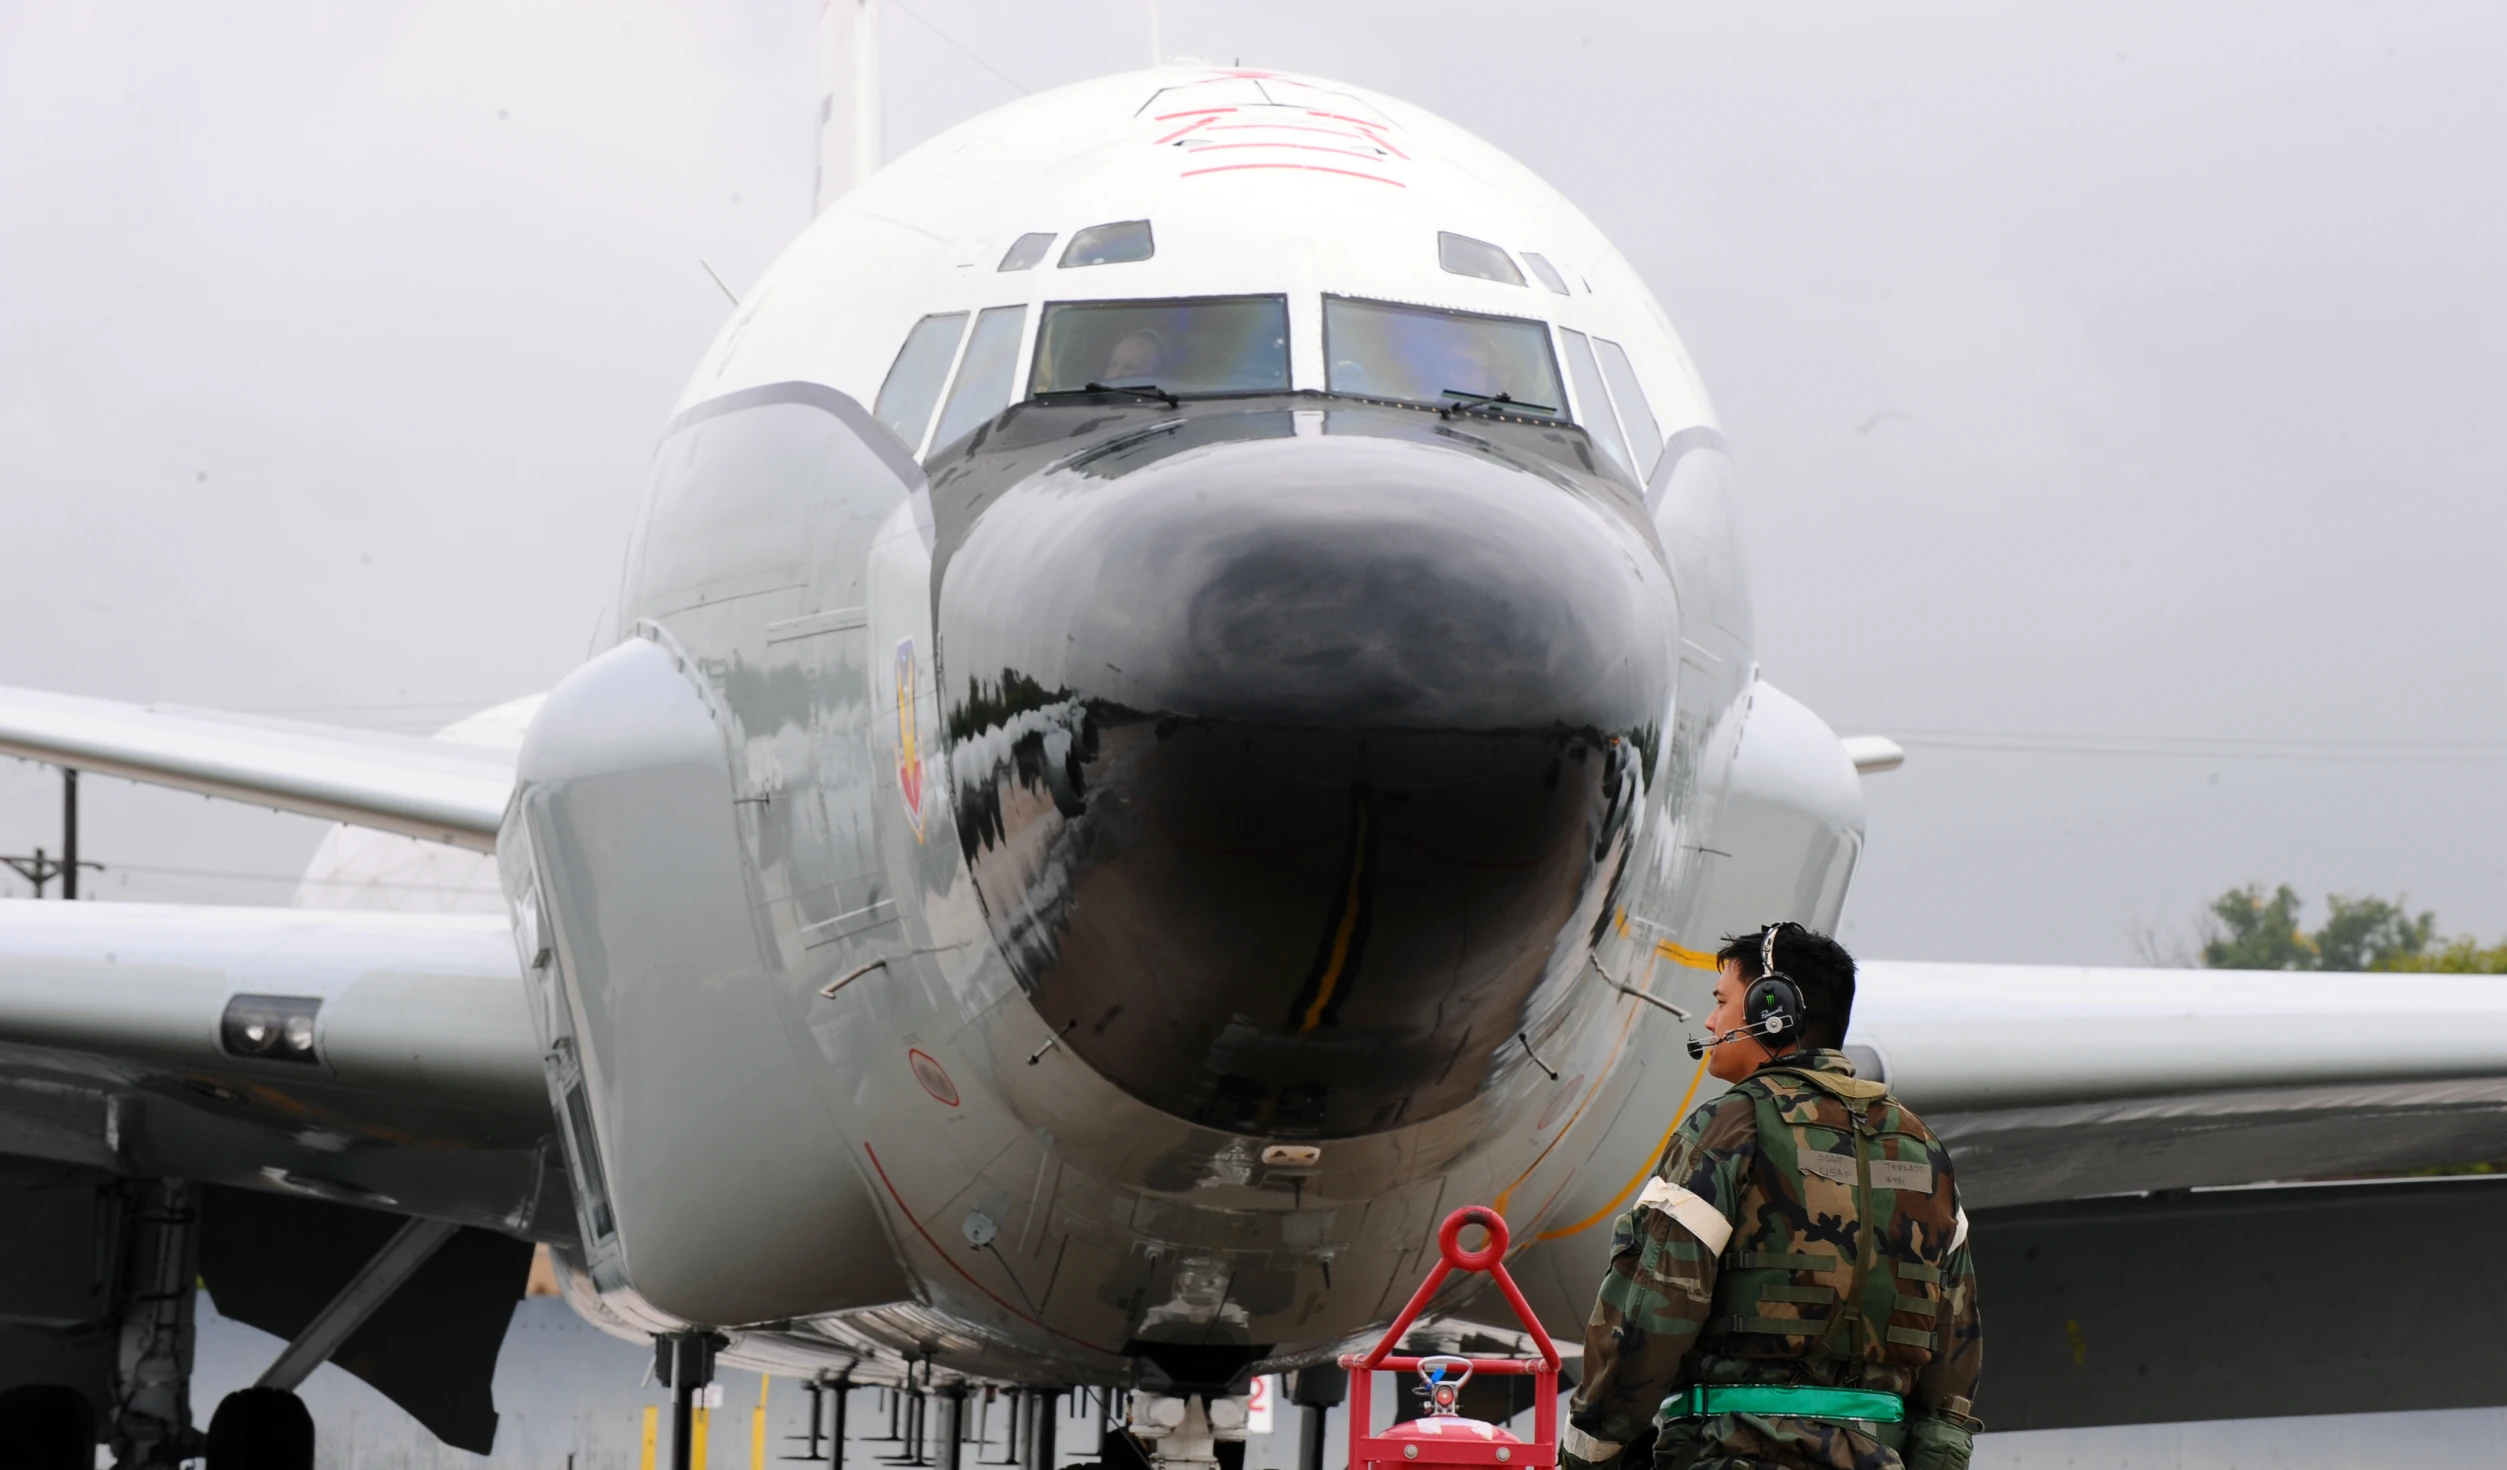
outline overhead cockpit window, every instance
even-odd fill
[[[1020,235],[1006,251],[996,269],[1004,273],[1029,270],[1038,264],[1046,255],[1055,237],[1052,232],[1032,232]]]
[[[1286,391],[1290,385],[1287,307],[1283,295],[1173,300],[1055,303],[1043,308],[1031,394],[1083,389],[1090,384],[1152,388],[1172,395]]]
[[[1526,250],[1522,255],[1523,260],[1543,286],[1554,293],[1564,296],[1571,293],[1563,277],[1543,255]]]
[[[1326,296],[1324,313],[1328,387],[1332,392],[1441,406],[1503,399],[1507,410],[1535,416],[1565,418],[1564,401],[1547,326],[1543,322]]]
[[[1137,220],[1096,225],[1079,231],[1073,236],[1058,262],[1059,269],[1148,260],[1154,255],[1154,241],[1149,221]]]
[[[1637,381],[1628,356],[1619,344],[1596,337],[1593,342],[1612,396],[1629,439],[1636,475],[1640,483],[1648,482],[1663,450],[1664,438]]]
[[[1576,399],[1579,419],[1593,439],[1625,472],[1634,475],[1627,447],[1614,415],[1598,367],[1586,337],[1582,333],[1562,328],[1560,334],[1569,377]]]
[[[1525,285],[1524,277],[1503,249],[1490,243],[1448,232],[1440,232],[1438,239],[1440,264],[1446,272],[1518,286]]]
[[[910,452],[918,448],[946,378],[966,321],[966,312],[925,316],[910,332],[879,391],[874,411],[879,420],[897,434]]]
[[[989,308],[979,314],[933,442],[935,448],[954,442],[1006,407],[1010,398],[1024,316],[1024,305]]]

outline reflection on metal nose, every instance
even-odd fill
[[[1421,1120],[1459,1105],[1508,1067],[1546,1067],[1525,1028],[1537,992],[1582,961],[1560,942],[1620,860],[1667,701],[1674,612],[1658,560],[1622,519],[1519,463],[1407,441],[1293,434],[1282,414],[1282,434],[1161,457],[1120,473],[1045,476],[995,491],[960,535],[938,593],[940,683],[961,849],[997,939],[1056,1044],[1158,1108],[1216,1127],[1271,1136],[1343,1136]]]

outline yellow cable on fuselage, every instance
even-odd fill
[[[1335,931],[1327,966],[1318,984],[1317,993],[1302,1020],[1301,1031],[1310,1031],[1318,1028],[1346,966],[1360,912],[1361,886],[1366,866],[1367,808],[1363,802],[1357,806],[1353,836],[1353,849],[1349,880],[1344,899],[1344,912]]]
[[[1572,1225],[1536,1234],[1535,1241],[1547,1241],[1577,1234],[1616,1214],[1658,1164],[1671,1139],[1686,1116],[1711,1062],[1711,1055],[1701,1060],[1671,1122],[1650,1159],[1601,1210]]]

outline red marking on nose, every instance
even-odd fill
[[[1166,144],[1211,124],[1212,118],[1206,116],[1154,141],[1158,144]]]
[[[1214,130],[1275,130],[1312,132],[1329,136],[1349,138],[1365,138],[1364,130],[1354,133],[1347,129],[1262,121],[1244,121],[1235,123],[1217,124]]]
[[[1335,174],[1390,185],[1397,188],[1407,188],[1401,181],[1370,174],[1318,165],[1287,163],[1246,163],[1215,166],[1210,168],[1183,171],[1180,177],[1189,177],[1222,172],[1267,169],[1288,169]]]
[[[1248,148],[1317,151],[1339,156],[1372,160],[1376,155],[1356,150],[1290,142],[1234,142],[1204,144],[1193,150],[1193,155],[1197,157],[1208,152]]]

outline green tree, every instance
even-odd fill
[[[2209,907],[2213,922],[2201,950],[2203,966],[2220,969],[2297,970],[2317,968],[2317,950],[2299,925],[2300,896],[2285,883],[2267,897],[2259,884],[2222,893]]]
[[[2410,916],[2400,899],[2392,902],[2373,897],[2352,898],[2336,895],[2327,897],[2328,917],[2313,937],[2319,960],[2317,968],[2330,971],[2360,971],[2396,968],[2395,962],[2422,955],[2433,938],[2437,919],[2432,911]]]
[[[2406,972],[2507,974],[2507,942],[2484,948],[2470,935],[2453,938],[2437,949],[2394,956],[2375,965],[2375,969]]]
[[[2352,971],[2422,969],[2437,927],[2434,913],[2411,914],[2404,899],[2328,896],[2326,922],[2310,934],[2301,923],[2302,897],[2286,883],[2268,894],[2259,883],[2224,893],[2211,903],[2201,958],[2205,967],[2227,969]],[[2467,967],[2490,951],[2478,950],[2469,939],[2460,941]],[[2438,953],[2452,956],[2454,946]]]

